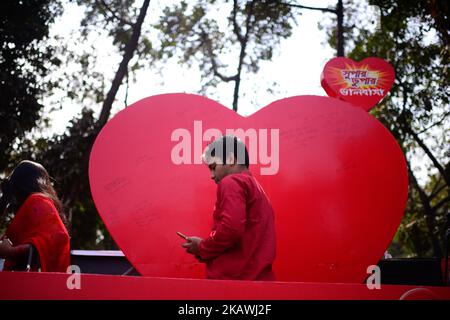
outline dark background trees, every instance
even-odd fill
[[[380,26],[368,25],[361,28],[361,8],[351,2],[343,1],[346,9],[344,28],[347,56],[355,60],[361,60],[372,55],[386,59],[395,67],[396,79],[388,98],[383,100],[372,112],[394,135],[405,153],[409,169],[409,195],[405,216],[390,250],[397,256],[430,256],[441,257],[443,253],[445,216],[449,211],[450,197],[450,174],[449,133],[450,125],[449,92],[450,78],[449,61],[449,6],[447,1],[415,1],[414,5],[409,1],[370,1],[379,7],[381,13]],[[328,27],[329,41],[333,47],[337,44],[332,22]]]
[[[156,28],[161,31],[161,48],[156,54],[158,59],[162,59],[166,62],[174,56],[178,56],[179,62],[191,65],[195,60],[199,65],[204,89],[214,87],[220,82],[233,82],[233,99],[232,104],[234,112],[238,110],[238,102],[240,94],[240,86],[244,72],[258,73],[260,61],[271,60],[273,53],[281,39],[291,36],[293,26],[296,20],[289,6],[283,4],[279,1],[239,1],[235,0],[229,2],[199,1],[190,6],[187,2],[183,1],[177,5],[165,8]],[[221,30],[216,21],[206,14],[217,5],[221,6],[223,14],[227,15],[228,25],[228,30]],[[231,51],[235,57],[231,65],[223,61],[224,54]]]
[[[47,42],[50,26],[56,17],[62,13],[62,7],[59,1],[31,0],[29,1],[0,1],[1,18],[0,23],[0,99],[1,103],[0,114],[0,168],[3,170],[11,165],[11,155],[14,149],[14,145],[24,138],[26,133],[38,125],[40,119],[43,106],[40,98],[46,91],[50,89],[56,84],[42,80],[60,65],[60,61],[54,55],[55,48]]]
[[[243,96],[242,83],[248,74],[257,74],[262,62],[271,62],[282,40],[292,36],[295,25],[312,10],[322,10],[325,22],[321,24],[327,33],[330,45],[335,48],[346,45],[338,51],[357,61],[370,56],[382,57],[394,65],[396,80],[389,96],[371,112],[394,134],[405,153],[410,169],[410,189],[405,217],[390,249],[394,256],[441,256],[443,252],[443,232],[446,214],[449,210],[449,80],[449,4],[445,1],[416,1],[414,6],[408,1],[371,1],[381,9],[381,24],[377,28],[366,14],[368,3],[364,1],[338,1],[328,8],[315,8],[304,6],[301,1],[223,1],[205,0],[182,2],[159,8],[150,1],[80,0],[70,2],[85,10],[78,32],[69,41],[81,48],[96,33],[110,42],[118,59],[109,73],[95,70],[100,55],[94,50],[67,47],[62,40],[50,41],[49,31],[55,18],[62,14],[67,2],[31,1],[1,1],[0,42],[0,95],[2,103],[0,110],[0,176],[6,174],[20,159],[27,158],[43,162],[55,179],[55,186],[61,196],[71,223],[72,243],[74,248],[95,249],[111,249],[116,247],[95,210],[90,193],[87,172],[89,152],[96,135],[109,118],[119,89],[127,89],[134,73],[140,70],[149,70],[156,77],[163,77],[155,71],[166,64],[179,63],[199,69],[203,94],[225,82],[233,85],[230,93],[233,109],[239,111],[239,98]],[[70,102],[78,106],[80,111],[63,133],[48,136],[40,133],[47,125],[42,100],[43,96],[55,94],[56,90],[63,93],[65,99],[58,108],[64,108]],[[226,22],[221,24],[209,13],[214,10],[222,12]],[[151,24],[146,17],[150,12],[158,16],[157,22]],[[257,92],[271,90],[269,86],[257,88]],[[299,44],[305,51],[308,44]]]

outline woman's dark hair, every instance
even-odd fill
[[[16,212],[29,196],[34,193],[41,193],[50,199],[55,206],[64,224],[67,222],[63,210],[62,204],[55,191],[51,183],[50,176],[44,167],[40,164],[32,161],[24,160],[18,164],[9,177],[3,181],[1,185],[2,193],[0,200],[0,214],[2,216],[8,206],[8,211]]]
[[[247,168],[249,167],[249,155],[246,147],[244,143],[238,138],[234,136],[227,135],[220,137],[211,143],[207,146],[203,155],[204,160],[208,165],[212,157],[218,157],[225,165],[228,154],[232,153],[234,156],[238,164],[243,165]]]

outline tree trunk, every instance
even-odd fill
[[[252,20],[254,6],[255,2],[254,1],[250,2],[250,7],[246,19],[246,27],[245,34],[243,37],[237,24],[236,20],[237,4],[236,0],[234,2],[233,14],[233,19],[234,31],[240,43],[241,48],[239,57],[238,68],[237,73],[235,77],[235,84],[233,98],[233,111],[237,112],[238,106],[239,93],[241,77],[243,62],[245,58],[246,54],[246,48],[250,31],[253,27]]]
[[[337,9],[336,7],[337,21],[337,56],[340,57],[344,57],[344,34],[343,25],[344,13],[343,4],[342,0],[338,0]]]
[[[414,131],[404,123],[403,122],[403,127],[407,133],[411,135],[413,138],[427,155],[441,174],[448,187],[450,187],[450,178],[449,174],[437,160],[430,150]]]
[[[105,125],[108,120],[113,103],[116,95],[119,88],[122,83],[123,79],[127,72],[128,66],[129,61],[131,60],[138,45],[138,41],[141,33],[141,29],[146,15],[150,0],[145,0],[142,6],[137,20],[135,24],[134,24],[132,36],[130,38],[125,47],[124,52],[123,58],[120,64],[113,81],[111,87],[103,104],[101,112],[99,119],[97,123],[97,130],[99,130]]]
[[[430,203],[428,197],[424,191],[419,185],[415,176],[411,170],[408,162],[408,172],[412,183],[414,187],[417,191],[419,195],[420,201],[421,201],[426,222],[430,237],[432,242],[434,257],[441,258],[442,252],[441,246],[438,238],[434,231],[435,229],[435,212],[432,208]]]
[[[97,135],[101,129],[106,123],[110,115],[111,108],[118,90],[128,69],[128,63],[132,58],[137,47],[139,38],[141,33],[141,28],[149,6],[150,0],[145,0],[140,10],[139,15],[133,28],[133,33],[125,47],[123,59],[120,64],[113,81],[111,87],[103,104],[100,116],[96,123],[96,128],[86,139],[86,144],[89,150],[85,150],[81,165],[84,169],[81,171],[84,173],[88,173],[89,159],[91,149]],[[78,197],[79,191],[84,185],[83,180],[87,178],[83,175],[79,175],[72,183],[70,187],[64,202],[67,208],[71,208],[77,199]]]
[[[241,43],[241,50],[239,59],[238,70],[236,75],[234,91],[233,100],[233,111],[237,112],[238,108],[238,104],[239,94],[240,85],[242,69],[243,61],[245,57],[246,53],[245,54],[248,37],[246,36]]]
[[[233,111],[237,112],[238,108],[239,91],[240,83],[240,74],[237,79],[235,81],[234,93],[233,98]]]

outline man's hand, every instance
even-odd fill
[[[186,248],[186,252],[193,255],[198,259],[197,257],[199,257],[199,248],[200,242],[204,239],[197,237],[193,236],[195,237],[189,237],[187,238],[187,242],[182,244],[182,248]]]

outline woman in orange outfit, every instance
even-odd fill
[[[2,195],[0,199],[0,215],[4,215],[8,212],[13,212],[14,216],[0,242],[0,258],[5,259],[3,271],[17,270],[24,270],[30,267],[32,271],[55,272],[65,272],[70,264],[70,237],[64,224],[65,220],[60,200],[51,184],[49,175],[43,165],[30,161],[22,161],[2,184]],[[34,252],[36,258],[32,264],[27,266]]]

